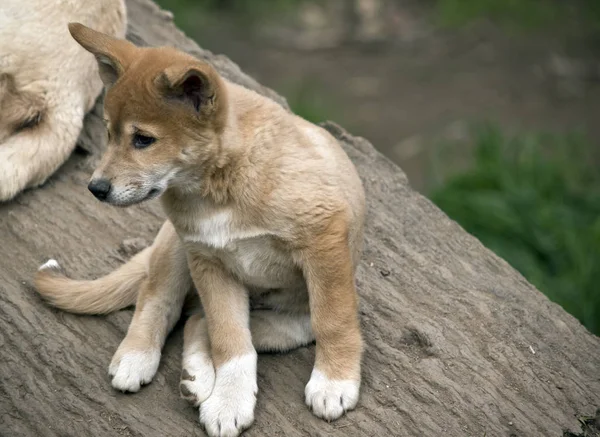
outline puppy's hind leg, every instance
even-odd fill
[[[256,297],[253,301],[257,309],[251,311],[250,324],[253,345],[258,352],[267,353],[272,352],[277,353],[285,352],[312,343],[315,339],[311,324],[309,298],[305,286],[275,290]]]
[[[310,314],[306,313],[285,313],[268,310],[257,310],[251,312],[250,325],[253,344],[257,352],[268,353],[274,352],[281,353],[289,351],[312,343],[315,339],[314,334],[312,330]]]
[[[180,392],[182,397],[187,400],[195,406],[199,406],[203,402],[210,396],[215,382],[215,372],[210,352],[210,343],[206,321],[201,314],[194,314],[187,321],[184,330],[184,340],[182,362],[182,370],[180,386]]]
[[[210,344],[206,321],[200,314],[194,314],[186,323],[184,334],[183,361],[180,389],[182,397],[197,407],[210,396],[215,382],[215,373],[210,353]],[[308,344],[314,341],[314,337],[311,326],[310,313],[281,313],[270,310],[257,310],[250,313],[250,327],[252,338],[252,342],[257,352],[285,352]]]
[[[119,390],[133,392],[138,391],[142,385],[150,382],[158,369],[161,353],[166,337],[179,318],[185,297],[192,285],[184,250],[171,223],[166,221],[156,238],[150,259],[148,276],[141,285],[134,315],[125,338],[115,353],[109,368],[113,387]]]

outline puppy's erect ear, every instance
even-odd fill
[[[123,73],[127,67],[132,56],[136,48],[133,44],[125,40],[117,39],[89,28],[79,23],[68,23],[69,31],[72,36],[83,48],[91,53],[95,56],[98,63],[100,76],[104,84],[108,87],[112,86]]]
[[[157,77],[157,85],[166,98],[176,100],[186,104],[200,115],[206,117],[214,116],[224,108],[225,100],[223,83],[217,72],[210,65],[199,63],[180,65],[174,65],[168,68]]]

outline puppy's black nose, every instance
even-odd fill
[[[111,189],[111,182],[107,179],[93,179],[88,185],[89,190],[94,196],[100,200],[105,201]]]

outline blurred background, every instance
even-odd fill
[[[314,122],[334,120],[354,134],[365,137],[406,172],[413,187],[424,194],[492,250],[509,262],[544,293],[580,320],[590,330],[600,336],[600,0],[157,0],[163,8],[173,11],[176,24],[206,49],[227,55],[251,76],[285,96],[296,113]]]

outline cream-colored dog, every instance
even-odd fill
[[[205,314],[196,314],[187,321],[184,332],[183,368],[180,387],[182,395],[200,408],[200,420],[210,436],[237,436],[253,422],[257,390],[257,351],[286,351],[316,341],[315,365],[305,391],[306,402],[315,415],[331,421],[356,406],[359,396],[362,343],[359,327],[354,274],[362,243],[365,206],[363,186],[349,158],[328,132],[292,114],[270,100],[221,78],[211,66],[173,48],[139,48],[126,41],[112,38],[78,24],[70,24],[71,35],[97,58],[104,83],[109,87],[105,100],[105,114],[109,139],[108,149],[88,185],[96,197],[113,205],[126,206],[159,196],[168,218],[152,245],[119,269],[95,281],[75,281],[63,276],[53,259],[41,267],[36,279],[37,290],[51,303],[70,312],[105,313],[136,303],[136,310],[127,334],[108,368],[114,388],[135,392],[155,376],[165,338],[180,316],[186,293],[196,288]]]
[[[93,56],[86,52],[70,37],[67,26],[70,21],[81,21],[115,37],[124,37],[126,28],[126,12],[123,0],[0,0],[0,201],[9,200],[26,188],[40,185],[62,165],[74,149],[83,124],[84,116],[93,106],[96,99],[102,90],[102,83],[98,76],[98,68]]]

